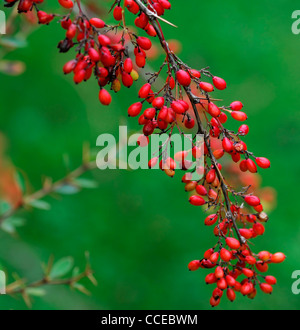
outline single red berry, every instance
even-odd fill
[[[130,106],[128,110],[128,115],[131,117],[135,117],[139,115],[142,109],[143,105],[141,102],[137,102],[139,103],[135,103]]]
[[[102,104],[107,106],[111,103],[112,99],[110,94],[109,93],[109,92],[104,89],[101,89],[99,93],[99,99],[101,103]]]
[[[203,91],[208,92],[213,92],[214,90],[214,88],[212,84],[205,82],[200,82],[199,86]]]
[[[265,283],[261,283],[260,285],[260,289],[265,293],[267,294],[271,294],[273,291],[273,287],[269,284]]]
[[[151,40],[145,37],[138,37],[136,40],[138,45],[144,50],[150,50],[152,46],[152,44]]]
[[[222,90],[226,89],[227,85],[225,80],[219,77],[213,77],[213,83],[216,88],[220,90]]]
[[[89,21],[91,25],[95,27],[96,28],[104,28],[106,24],[105,23],[104,21],[98,18],[91,18]]]
[[[240,242],[236,239],[231,237],[227,237],[226,240],[226,244],[227,244],[229,248],[234,249],[235,249],[235,250],[240,248]]]
[[[232,102],[230,106],[231,110],[235,111],[239,111],[243,108],[243,104],[239,101],[234,101],[236,102]]]
[[[118,6],[117,5],[114,9],[113,14],[114,19],[117,21],[121,21],[123,17],[123,11],[122,7]]]
[[[194,195],[190,197],[189,201],[192,205],[196,206],[200,206],[205,204],[206,203],[204,199],[202,197],[195,195]]]
[[[256,206],[260,205],[260,199],[256,196],[252,195],[249,195],[245,196],[245,201],[248,205],[252,206]]]
[[[285,262],[283,261],[287,258],[286,257],[283,253],[279,252],[280,253],[276,253],[271,256],[271,262],[274,263],[280,263]]]
[[[261,157],[257,157],[255,160],[257,165],[262,168],[265,169],[269,168],[271,165],[270,161],[266,158]]]
[[[191,83],[191,78],[188,72],[187,72],[183,70],[180,70],[176,72],[176,78],[179,84],[183,86],[188,87]]]
[[[247,120],[248,117],[247,116],[244,112],[236,111],[232,111],[231,114],[232,118],[233,118],[238,121],[243,121]]]

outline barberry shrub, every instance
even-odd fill
[[[7,7],[17,6],[19,13],[35,13],[40,24],[46,25],[57,19],[65,33],[65,38],[58,43],[59,52],[73,54],[63,68],[63,73],[72,74],[75,85],[95,77],[99,87],[99,101],[104,107],[111,104],[113,92],[118,92],[122,86],[129,88],[139,79],[139,73],[147,64],[147,54],[153,47],[153,41],[157,40],[165,54],[165,60],[157,72],[148,72],[149,79],[139,88],[137,98],[128,108],[128,116],[137,118],[147,139],[143,146],[147,146],[151,135],[169,132],[170,138],[176,130],[184,136],[187,130],[204,135],[204,148],[203,153],[196,144],[189,150],[183,150],[172,158],[163,159],[163,153],[149,161],[149,168],[154,167],[159,161],[161,170],[172,178],[178,170],[175,162],[181,162],[180,170],[185,172],[182,178],[186,191],[190,192],[189,203],[196,207],[201,206],[211,213],[204,219],[204,225],[212,227],[212,246],[204,253],[202,258],[191,261],[188,265],[189,270],[207,269],[211,271],[205,278],[205,283],[215,285],[210,302],[213,307],[219,305],[222,297],[226,296],[230,301],[234,301],[238,292],[252,299],[256,296],[258,287],[265,294],[271,294],[277,281],[275,277],[266,274],[270,263],[282,263],[285,259],[283,252],[271,253],[267,251],[256,252],[252,250],[252,241],[258,236],[263,235],[268,217],[258,196],[248,188],[241,188],[242,183],[236,181],[236,187],[229,184],[224,177],[224,169],[221,160],[227,156],[236,165],[239,173],[235,172],[235,180],[243,173],[257,173],[259,169],[269,169],[271,164],[267,158],[257,156],[247,148],[244,137],[249,134],[249,127],[245,122],[247,118],[242,101],[234,101],[228,105],[222,105],[214,96],[214,90],[225,91],[228,85],[224,79],[211,73],[208,68],[193,68],[183,62],[171,48],[165,38],[161,24],[172,24],[161,17],[174,5],[168,0],[115,0],[111,9],[115,25],[109,25],[100,17],[88,17],[83,4],[80,0],[58,0],[62,11],[58,14],[48,12],[43,0],[5,0]],[[191,153],[195,162],[200,156],[204,157],[204,166],[192,167],[193,162],[185,160]],[[237,132],[228,129],[226,124],[232,120],[242,122]],[[129,14],[134,16],[135,29],[128,28],[125,17]],[[202,175],[201,179],[194,180],[194,171]],[[162,81],[160,87],[158,81]]]

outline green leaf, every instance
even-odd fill
[[[16,232],[16,228],[24,226],[26,220],[21,218],[10,217],[10,218],[5,219],[1,225],[1,229],[4,231],[5,231],[10,234],[14,234]]]
[[[43,210],[49,210],[51,209],[51,205],[48,203],[42,200],[33,200],[28,202],[27,201],[27,205],[29,205],[35,208]]]
[[[12,37],[2,37],[0,40],[0,44],[5,47],[16,48],[24,48],[28,45],[26,40],[24,39],[19,39]]]
[[[38,288],[28,288],[27,287],[26,292],[30,297],[30,295],[32,296],[41,297],[46,295],[46,291],[44,289]]]
[[[98,183],[95,181],[87,179],[80,178],[75,180],[74,179],[75,184],[82,188],[90,189],[94,189],[98,187]]]
[[[55,279],[53,278],[58,278],[62,277],[68,273],[72,268],[74,264],[73,258],[71,257],[66,257],[57,261],[53,266],[50,272],[49,277]]]
[[[60,193],[58,194],[68,195],[72,195],[76,194],[80,191],[79,187],[78,187],[71,185],[64,185],[60,187],[55,190],[55,192]]]
[[[86,295],[90,295],[90,293],[82,284],[78,283],[74,283],[73,286],[74,288]]]

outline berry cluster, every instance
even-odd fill
[[[184,165],[179,168],[184,172],[182,181],[185,185],[185,190],[191,194],[189,201],[193,206],[202,206],[213,213],[207,216],[204,222],[206,226],[214,226],[213,233],[217,240],[216,244],[206,252],[201,260],[193,260],[188,266],[189,270],[194,271],[200,268],[214,269],[214,272],[206,276],[206,283],[217,285],[210,301],[212,306],[218,306],[225,290],[229,301],[235,301],[237,291],[251,298],[255,298],[257,285],[264,293],[271,293],[276,282],[275,277],[263,275],[267,272],[269,263],[282,263],[286,256],[282,253],[271,254],[265,250],[256,254],[250,248],[253,239],[265,232],[264,224],[268,219],[259,197],[248,191],[250,187],[243,188],[239,191],[230,186],[223,176],[223,168],[219,161],[226,155],[238,166],[240,172],[256,173],[259,168],[266,169],[270,167],[270,162],[267,158],[255,156],[253,152],[249,151],[243,139],[249,132],[249,126],[243,123],[235,133],[225,127],[230,117],[236,121],[244,122],[248,119],[239,100],[223,106],[217,105],[218,99],[213,97],[215,90],[223,91],[228,87],[225,80],[212,74],[207,68],[197,70],[186,65],[170,48],[164,37],[159,21],[169,22],[160,17],[172,6],[168,0],[116,0],[112,8],[116,25],[109,25],[99,18],[88,18],[83,10],[79,0],[77,0],[78,14],[72,14],[73,0],[58,0],[61,6],[70,11],[67,15],[59,16],[61,26],[65,31],[65,38],[58,43],[61,53],[75,48],[76,56],[65,64],[63,70],[65,74],[73,73],[75,84],[88,80],[94,75],[100,87],[99,100],[104,105],[110,105],[112,98],[109,89],[118,92],[122,85],[129,88],[139,76],[138,71],[146,65],[147,53],[153,47],[151,38],[158,39],[166,57],[158,72],[148,73],[149,79],[140,89],[138,95],[140,99],[128,108],[128,116],[138,118],[138,122],[143,128],[143,134],[138,142],[142,146],[147,146],[151,135],[169,132],[170,137],[176,128],[184,137],[186,129],[204,136],[204,148],[203,152],[195,143],[190,150],[183,150],[171,158],[164,159],[163,153],[149,161],[149,168],[154,167],[160,160],[160,167],[168,176],[173,177],[177,170],[176,162]],[[18,3],[19,12],[35,10],[40,24],[49,24],[57,15],[41,11],[38,7],[43,1],[19,0],[5,0],[8,7]],[[126,26],[125,15],[127,10],[135,16],[135,26],[146,33],[148,37],[138,35]],[[185,160],[191,152],[193,159],[204,157],[204,166],[192,168],[191,163]],[[201,179],[193,180],[193,171],[201,175]]]

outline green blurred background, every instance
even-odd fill
[[[84,268],[84,251],[90,251],[92,265],[99,284],[96,288],[84,282],[93,295],[89,297],[64,287],[46,288],[47,296],[34,299],[33,309],[208,309],[212,288],[205,285],[204,280],[207,271],[187,272],[187,262],[201,256],[214,242],[210,229],[203,226],[204,213],[188,204],[179,176],[172,180],[157,171],[97,171],[85,177],[96,179],[100,186],[94,190],[86,190],[74,196],[63,196],[62,200],[48,199],[52,207],[50,211],[35,210],[18,214],[27,220],[27,224],[18,230],[19,238],[14,238],[4,232],[0,233],[1,246],[0,255],[1,264],[10,274],[15,272],[33,282],[42,276],[41,261],[46,262],[51,253],[57,258],[72,255],[79,267]],[[195,68],[210,66],[212,72],[228,80],[228,90],[220,96],[227,102],[239,99],[246,105],[251,133],[246,141],[255,154],[270,157],[273,167],[263,173],[263,186],[274,186],[278,193],[278,207],[271,213],[265,236],[255,239],[255,250],[283,251],[288,257],[283,265],[271,265],[269,272],[279,278],[273,296],[266,296],[260,292],[254,301],[239,296],[236,303],[232,304],[223,299],[219,309],[300,309],[300,297],[291,293],[292,272],[300,268],[299,248],[300,226],[298,211],[300,118],[299,114],[300,74],[299,58],[300,48],[300,36],[291,34],[292,12],[298,9],[294,1],[288,0],[243,2],[218,0],[211,2],[190,0],[186,1],[174,1],[173,10],[167,13],[166,18],[178,25],[178,29],[163,25],[167,39],[179,39],[184,47],[180,57]],[[95,148],[97,135],[105,132],[117,135],[119,124],[127,121],[126,109],[136,99],[136,89],[127,90],[123,89],[108,109],[99,105],[97,84],[93,81],[75,87],[70,76],[62,75],[62,65],[71,58],[71,54],[58,54],[56,44],[64,37],[57,23],[43,26],[30,35],[27,46],[9,54],[6,59],[25,61],[27,71],[16,78],[1,74],[1,114],[0,129],[8,140],[8,155],[16,166],[26,173],[34,189],[40,189],[42,175],[58,179],[66,174],[62,155],[69,155],[72,169],[80,165],[82,145],[87,141]],[[1,295],[0,309],[22,309],[26,307],[22,300]],[[137,130],[136,120],[128,120],[129,129]],[[159,68],[161,57],[152,66]],[[143,83],[138,81],[137,88]]]

